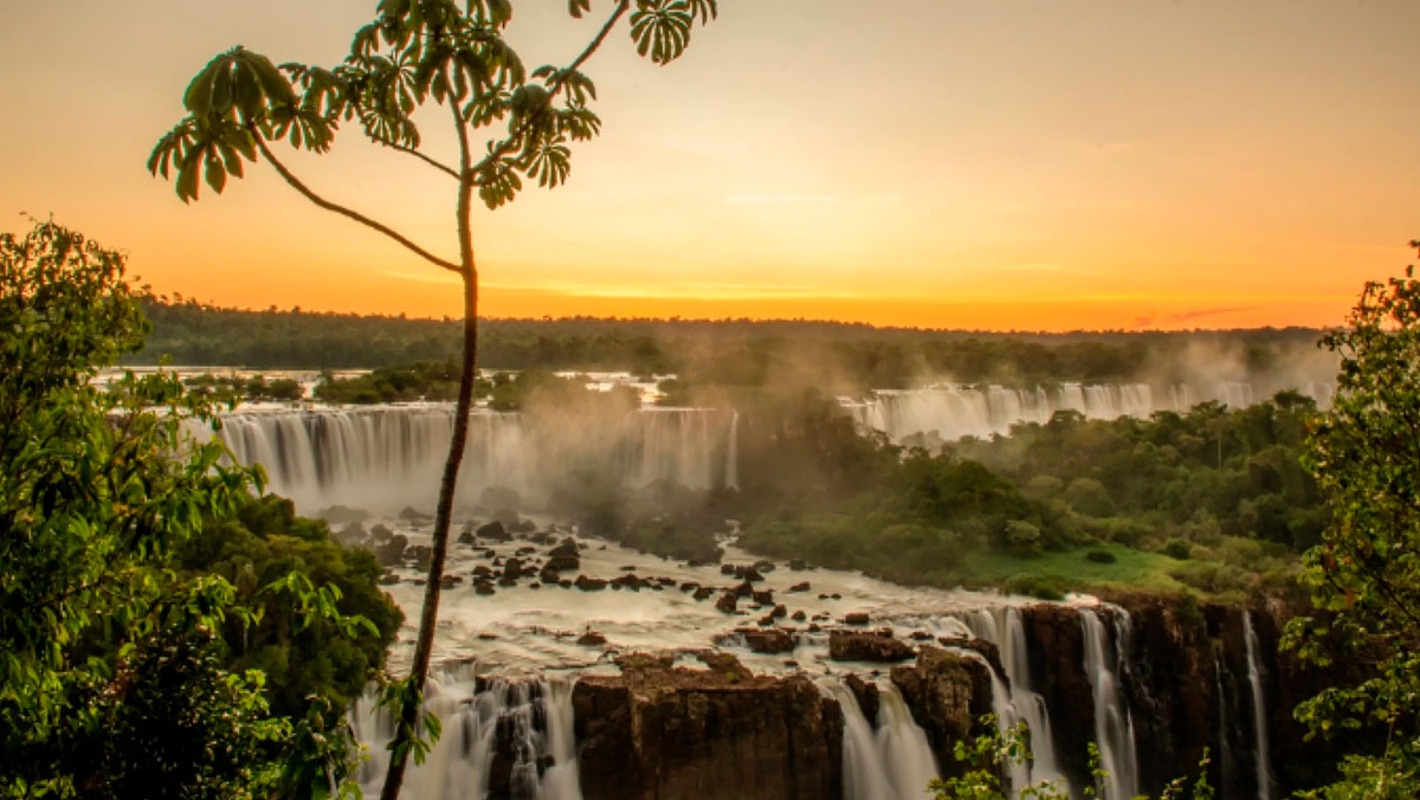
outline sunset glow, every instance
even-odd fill
[[[552,192],[532,189],[504,209],[475,215],[485,315],[822,318],[925,327],[1040,330],[1337,325],[1366,281],[1398,273],[1412,256],[1404,244],[1420,233],[1420,47],[1420,4],[1412,2],[1015,2],[727,0],[682,61],[661,69],[639,59],[622,31],[587,67],[599,90],[603,135],[574,149],[570,185]],[[130,254],[130,270],[158,291],[226,305],[437,316],[460,313],[458,281],[370,231],[307,204],[267,169],[252,165],[247,178],[187,206],[143,168],[152,143],[179,118],[186,80],[214,54],[239,42],[281,61],[336,62],[375,4],[342,0],[104,3],[16,1],[0,34],[0,88],[8,102],[0,137],[0,230],[25,228],[20,212],[52,217]],[[452,182],[401,154],[373,149],[348,128],[329,157],[291,154],[296,171],[320,191],[378,217],[438,253],[454,255]],[[597,22],[565,20],[565,3],[519,4],[512,35],[529,65],[569,60]],[[435,116],[424,131],[433,152],[452,147]]]

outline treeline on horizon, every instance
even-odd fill
[[[880,327],[864,323],[800,320],[708,320],[574,317],[554,319],[485,319],[480,322],[479,365],[484,368],[518,370],[626,371],[643,375],[687,374],[699,383],[729,386],[761,386],[773,375],[798,374],[835,391],[907,388],[932,380],[1021,385],[1067,381],[1183,383],[1203,368],[1235,381],[1266,374],[1314,357],[1320,331],[1302,328],[1171,331],[1077,331],[1064,334]],[[178,365],[236,367],[251,369],[365,369],[458,359],[462,321],[278,309],[244,310],[149,294],[141,302],[154,328],[144,348],[124,361],[130,365],[156,364],[165,358]]]

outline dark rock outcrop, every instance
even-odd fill
[[[830,631],[829,647],[830,659],[841,661],[895,662],[913,658],[917,654],[910,644],[893,638],[890,632],[860,632],[835,629]]]
[[[582,792],[586,800],[654,800],[681,797],[702,800],[837,800],[842,797],[842,712],[836,701],[823,696],[806,677],[754,677],[731,656],[705,654],[709,671],[672,668],[669,660],[636,654],[619,660],[622,676],[586,676],[577,683],[573,695]]]
[[[976,717],[991,712],[991,678],[987,666],[979,661],[926,644],[913,666],[893,666],[890,676],[893,683],[900,691],[915,720],[924,731],[942,770],[949,774],[957,774],[962,765],[954,758],[954,743],[972,735]]]

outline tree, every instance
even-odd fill
[[[143,672],[181,629],[204,635],[230,611],[230,585],[203,577],[180,583],[161,567],[173,548],[196,533],[204,514],[222,514],[253,479],[249,471],[222,466],[220,444],[192,444],[183,458],[172,458],[186,417],[210,412],[169,376],[121,381],[105,392],[94,384],[95,368],[138,346],[146,326],[125,280],[122,257],[52,223],[41,222],[27,236],[0,235],[0,764],[0,797],[79,791],[120,796],[119,773],[98,769],[87,746],[104,743],[104,730],[127,696],[125,676]],[[226,704],[212,709],[234,721],[258,720],[264,707],[257,687],[238,676],[216,675],[198,665],[174,680],[172,696],[225,698]],[[198,757],[172,776],[175,791],[235,779],[248,768],[203,747],[216,741],[196,739]],[[273,729],[248,727],[221,731],[235,751],[248,752]],[[125,725],[146,719],[140,710],[124,715]]]
[[[1342,357],[1336,399],[1310,437],[1307,458],[1333,514],[1319,544],[1306,553],[1304,577],[1323,620],[1298,618],[1289,629],[1288,642],[1310,661],[1364,666],[1365,678],[1351,685],[1331,687],[1300,705],[1296,713],[1317,735],[1369,729],[1379,733],[1385,743],[1378,753],[1356,753],[1342,759],[1342,780],[1320,791],[1324,797],[1413,797],[1420,793],[1420,598],[1420,283],[1410,266],[1403,277],[1367,284],[1345,327],[1326,334],[1321,344]]]
[[[156,145],[148,164],[150,171],[172,179],[182,200],[197,200],[201,181],[220,194],[229,178],[244,176],[243,160],[266,162],[304,199],[385,235],[437,267],[460,276],[464,291],[464,324],[460,383],[455,406],[455,425],[440,486],[433,531],[432,556],[409,681],[390,690],[400,707],[383,799],[395,800],[409,753],[427,747],[414,732],[432,650],[454,495],[468,431],[478,343],[478,276],[472,238],[472,205],[475,192],[490,210],[509,202],[524,188],[524,178],[551,189],[565,182],[570,170],[570,144],[597,136],[602,123],[589,106],[596,89],[582,68],[624,18],[639,54],[666,65],[683,54],[695,25],[708,23],[718,12],[716,0],[617,0],[585,49],[565,66],[545,65],[529,72],[504,35],[514,9],[510,0],[380,0],[374,21],[355,32],[348,57],[332,69],[289,62],[277,68],[267,57],[239,47],[217,56],[192,79],[182,99],[188,114]],[[321,154],[329,150],[342,123],[354,123],[368,141],[407,155],[452,179],[455,190],[457,260],[441,257],[371,217],[321,196],[295,175],[271,148],[280,141]],[[458,143],[457,164],[452,166],[425,151],[414,113],[432,104],[445,108]],[[591,10],[592,0],[569,0],[569,14],[578,19]],[[484,148],[475,148],[473,138],[486,129]]]

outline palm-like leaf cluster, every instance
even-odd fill
[[[324,153],[331,147],[342,123],[356,124],[369,141],[415,154],[457,179],[473,181],[484,204],[494,209],[514,199],[528,181],[549,189],[563,184],[570,174],[571,144],[598,136],[602,122],[589,105],[596,99],[596,86],[579,67],[623,13],[630,11],[630,34],[638,52],[661,65],[683,54],[694,27],[717,16],[717,0],[617,0],[607,27],[583,56],[565,68],[547,65],[529,71],[504,36],[513,13],[511,0],[380,0],[375,19],[355,33],[348,57],[332,68],[296,63],[277,65],[263,55],[238,47],[214,57],[191,82],[182,100],[188,115],[158,142],[147,164],[152,173],[175,181],[176,192],[185,202],[197,199],[202,181],[220,194],[230,178],[244,177],[244,162],[261,158],[266,143],[284,140],[295,148]],[[487,143],[481,159],[461,172],[420,153],[423,142],[415,114],[431,102],[452,109],[458,122],[471,130],[487,130]],[[569,0],[569,13],[576,18],[591,10],[592,0]]]

